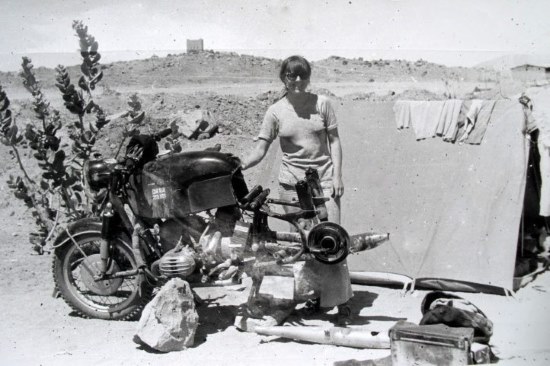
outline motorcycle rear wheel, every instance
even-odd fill
[[[72,241],[55,250],[53,265],[53,275],[55,284],[65,302],[79,315],[86,318],[94,318],[110,320],[131,320],[136,318],[152,297],[153,286],[148,283],[143,274],[108,280],[95,283],[90,274],[96,272],[95,267],[98,261],[101,238],[100,233],[90,233],[82,236],[74,235],[75,241],[78,247]],[[125,271],[135,269],[136,263],[127,238],[118,237],[115,242],[111,255],[108,273],[115,271]]]

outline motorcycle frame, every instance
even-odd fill
[[[311,192],[315,192],[315,183],[309,179],[301,181],[297,184],[298,202],[292,202],[268,197],[270,190],[254,187],[251,191],[257,190],[247,203],[238,203],[238,207],[242,211],[252,212],[252,222],[250,228],[251,244],[253,248],[258,248],[258,254],[264,251],[265,243],[270,240],[291,242],[300,244],[300,248],[296,254],[282,258],[275,258],[271,261],[259,262],[254,263],[254,271],[264,273],[266,268],[294,263],[311,250],[307,249],[307,231],[300,226],[300,219],[311,219],[314,224],[324,220],[319,220],[319,203],[315,204]],[[130,172],[123,165],[117,165],[112,173],[108,188],[108,193],[101,205],[102,231],[102,242],[100,248],[101,259],[100,272],[96,280],[136,275],[143,272],[155,282],[160,279],[148,269],[154,262],[162,257],[157,241],[149,230],[139,229],[137,234],[142,240],[132,245],[137,265],[137,270],[114,273],[107,275],[110,257],[113,249],[113,240],[117,231],[122,229],[132,238],[137,227],[142,228],[149,226],[136,216],[130,218],[124,209],[124,198],[128,198],[125,188],[125,183]],[[296,232],[276,231],[271,230],[268,225],[268,217],[285,221],[296,228]],[[279,213],[271,210],[270,205],[278,205],[299,207],[298,211],[287,213]],[[322,199],[321,204],[325,205]]]

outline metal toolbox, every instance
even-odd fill
[[[447,365],[467,365],[471,362],[470,351],[474,332],[473,328],[459,328],[449,327],[442,324],[430,325],[418,325],[406,322],[399,322],[390,329],[391,358],[393,366],[408,365],[434,365],[438,366]]]

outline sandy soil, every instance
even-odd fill
[[[221,365],[331,365],[336,361],[352,359],[363,360],[380,358],[389,355],[390,350],[367,350],[293,342],[286,340],[240,332],[233,325],[234,317],[245,300],[247,289],[233,288],[200,288],[196,290],[207,303],[199,308],[200,320],[195,347],[184,351],[166,354],[150,353],[131,341],[138,322],[113,322],[80,318],[73,315],[70,309],[61,299],[52,297],[53,285],[50,269],[51,256],[32,256],[25,236],[31,223],[23,217],[20,209],[15,215],[6,217],[0,232],[3,244],[0,249],[2,279],[0,310],[4,331],[0,337],[2,365],[118,365],[189,364]],[[513,297],[479,294],[459,294],[481,308],[494,323],[493,349],[500,358],[499,365],[547,365],[550,359],[549,337],[550,285],[550,273],[544,273]],[[401,318],[416,323],[421,318],[420,304],[427,291],[417,291],[405,294],[399,289],[354,285],[355,296],[352,301],[354,315],[352,327],[385,331]],[[331,326],[334,319],[328,315],[316,320],[307,320],[305,324]],[[289,323],[298,323],[300,319],[292,316]]]
[[[295,342],[240,332],[233,325],[234,318],[248,293],[246,288],[204,288],[196,290],[207,303],[198,309],[201,319],[194,347],[184,351],[165,354],[148,352],[131,341],[138,322],[113,322],[84,319],[74,316],[68,306],[59,298],[52,298],[53,282],[51,272],[51,255],[39,256],[33,255],[27,237],[33,225],[29,212],[8,194],[5,180],[1,179],[0,190],[3,200],[0,204],[2,223],[0,227],[0,276],[0,316],[4,330],[0,336],[1,363],[7,365],[132,365],[183,364],[226,365],[331,365],[336,361],[352,359],[363,360],[380,358],[389,355],[390,350],[365,350]],[[502,365],[550,365],[550,273],[544,273],[512,297],[480,294],[459,294],[481,308],[494,323],[493,347]],[[401,318],[417,323],[421,317],[420,304],[427,291],[417,291],[405,294],[399,289],[365,286],[354,286],[355,296],[352,301],[354,316],[352,326],[385,331]],[[319,319],[309,320],[304,323],[331,326],[333,318],[330,314]],[[6,178],[13,168],[3,168],[2,178]],[[289,322],[300,323],[300,318],[292,317]]]

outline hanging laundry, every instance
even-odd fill
[[[475,118],[475,121],[473,125],[473,128],[464,141],[465,143],[474,144],[480,144],[484,136],[492,115],[494,108],[497,102],[493,100],[488,100],[482,102],[480,107],[476,115],[468,115],[468,118]]]
[[[450,140],[454,141],[456,138],[456,133],[458,129],[458,120],[463,101],[456,99],[453,99],[445,101],[439,124],[437,129],[436,134],[443,137],[446,141]]]
[[[393,109],[398,130],[399,129],[410,128],[410,105],[409,101],[396,101],[394,104]]]
[[[440,120],[445,101],[410,101],[410,108],[411,124],[416,136],[417,141],[418,140],[434,137],[436,134],[437,128]]]
[[[476,99],[471,101],[467,110],[463,108],[461,112],[461,116],[464,115],[464,121],[462,124],[462,118],[459,116],[459,130],[457,134],[458,140],[459,143],[480,144],[484,136],[496,102],[492,100],[490,101]],[[467,106],[465,102],[463,106]]]
[[[472,130],[476,122],[476,119],[483,102],[483,100],[475,99],[470,101],[469,107],[465,115],[464,123],[461,125],[457,135],[459,143],[464,143],[465,139],[467,138],[469,134]]]
[[[454,127],[449,129],[444,137],[444,141],[455,143],[458,137],[462,136],[466,132],[467,119],[466,117],[471,106],[472,102],[471,100],[463,100],[463,102],[458,113],[457,123]]]
[[[495,105],[495,101],[486,101],[478,99],[465,101],[456,99],[441,101],[396,101],[393,107],[397,128],[402,129],[412,127],[417,140],[420,140],[436,136],[442,136],[445,141],[454,143],[457,139],[461,143],[480,144],[487,128],[493,110]]]

